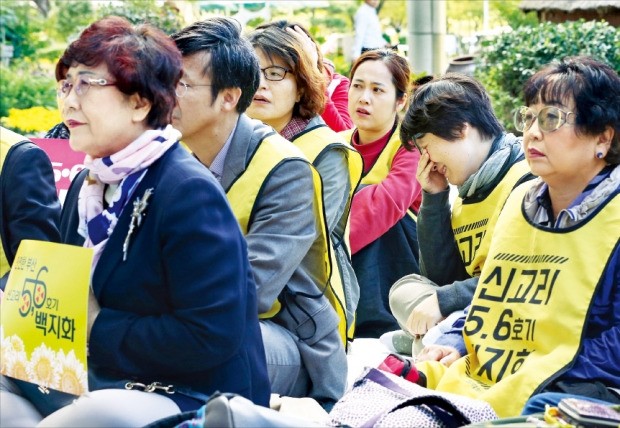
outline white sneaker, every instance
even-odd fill
[[[411,356],[414,339],[411,335],[402,330],[394,330],[396,331],[387,332],[381,335],[379,339],[391,352],[397,352],[395,353]]]

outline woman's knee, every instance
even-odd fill
[[[157,394],[131,390],[108,389],[91,392],[81,397],[71,404],[61,409],[44,419],[38,426],[45,427],[140,427],[159,419],[167,417],[180,412],[179,408],[174,401],[167,397]]]
[[[4,390],[0,390],[0,426],[5,427],[32,427],[37,425],[43,418],[43,417],[29,401],[24,397],[9,391]]]
[[[401,327],[405,325],[410,314],[419,303],[427,297],[435,293],[436,287],[431,281],[424,277],[416,274],[412,274],[404,277],[397,281],[391,288],[389,294],[389,304],[392,313],[399,323]]]

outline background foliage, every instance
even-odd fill
[[[489,1],[489,12],[486,20],[483,11],[483,0],[446,0],[447,31],[459,38],[460,54],[467,54],[472,47],[470,39],[483,40],[477,63],[476,75],[489,91],[498,115],[508,130],[512,129],[512,112],[522,101],[521,89],[525,80],[539,68],[553,59],[568,55],[589,54],[604,60],[620,71],[620,37],[618,30],[603,22],[569,22],[562,24],[538,24],[535,13],[524,14],[518,7],[519,0]],[[133,23],[148,21],[170,34],[185,26],[180,13],[170,3],[151,0],[126,0],[106,5],[87,0],[0,0],[0,42],[14,46],[14,56],[9,66],[0,66],[0,117],[9,118],[9,108],[24,110],[36,106],[56,108],[54,66],[65,47],[90,23],[103,16],[113,14],[123,16]],[[283,0],[283,6],[271,8],[271,19],[290,19],[304,24],[320,43],[324,43],[335,34],[351,34],[353,30],[353,17],[362,0],[350,1],[333,0],[327,8],[285,8],[289,1]],[[407,28],[407,0],[382,0],[379,13],[386,35],[392,43],[406,44]],[[347,74],[350,64],[345,60],[341,45],[338,50],[327,55],[335,64],[340,74]],[[202,7],[204,13],[224,14],[227,9],[215,2]],[[485,27],[496,28],[500,26],[514,31],[490,37],[482,34]],[[235,6],[237,13],[242,8],[255,11],[261,8],[261,1],[255,3]],[[246,32],[264,22],[263,18],[254,18],[247,23]],[[14,109],[12,117],[21,116]],[[32,120],[42,125],[46,120]],[[10,119],[8,123],[23,123]]]
[[[39,69],[31,64],[27,63],[24,63],[11,67],[0,66],[0,117],[8,116],[9,108],[24,109],[34,106],[44,106],[56,108],[56,101],[55,80],[48,70]]]
[[[552,61],[566,56],[583,55],[590,55],[609,64],[620,74],[620,34],[617,29],[603,21],[585,21],[584,20],[558,24],[546,22],[535,26],[526,26],[482,42],[482,48],[476,70],[476,76],[489,92],[497,115],[508,130],[514,130],[512,119],[515,109],[524,103],[522,89],[525,81],[544,65]]]
[[[92,1],[80,0],[51,2],[51,9],[41,7],[39,2],[35,8],[29,1],[0,0],[0,42],[14,46],[14,50],[12,59],[9,66],[0,66],[0,117],[5,118],[2,123],[18,132],[29,133],[44,131],[51,116],[46,113],[42,117],[38,117],[43,110],[27,110],[31,107],[38,106],[56,110],[54,65],[70,41],[74,40],[85,27],[95,20],[108,15],[123,16],[133,23],[150,22],[169,34],[180,29],[185,25],[176,10],[166,3],[162,6],[157,5],[155,0],[129,0],[95,8]],[[32,126],[25,126],[28,117],[32,118]],[[19,110],[25,110],[25,114]]]

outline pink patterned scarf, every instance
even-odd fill
[[[84,247],[95,249],[91,271],[92,274],[110,235],[111,235],[124,208],[147,171],[148,167],[158,159],[180,139],[181,135],[179,131],[168,125],[164,130],[148,130],[122,150],[104,158],[92,158],[87,155],[85,161],[85,165],[90,171],[81,188],[78,198],[78,208],[79,220],[78,233],[85,238]],[[104,210],[104,189],[106,184],[118,185],[113,195],[111,204]]]

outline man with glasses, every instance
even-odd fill
[[[173,125],[183,133],[182,139],[197,159],[211,170],[223,187],[247,241],[249,257],[257,287],[258,309],[272,392],[295,397],[311,396],[328,409],[344,393],[344,381],[335,381],[336,376],[346,379],[346,355],[337,333],[338,317],[323,292],[329,278],[329,260],[325,259],[328,237],[322,214],[321,185],[320,178],[301,151],[262,122],[250,119],[245,113],[259,85],[261,71],[268,80],[283,80],[288,70],[272,66],[261,70],[253,48],[242,36],[240,24],[231,19],[217,17],[194,23],[172,36],[183,56],[184,74],[177,88],[178,106],[173,114]],[[331,376],[325,376],[325,388],[317,389],[308,372],[318,365],[323,365]],[[301,354],[313,355],[311,365]],[[331,364],[334,359],[345,364]]]
[[[517,184],[532,177],[522,151],[521,139],[505,132],[493,112],[489,97],[480,83],[472,78],[458,74],[448,74],[444,77],[422,84],[413,94],[412,101],[401,126],[401,140],[408,150],[419,150],[421,154],[417,177],[423,189],[423,196],[418,218],[418,233],[421,275],[409,275],[395,283],[390,292],[390,308],[404,331],[392,334],[392,341],[404,351],[412,352],[413,337],[419,338],[451,314],[465,309],[471,302],[487,252],[495,223],[506,198]],[[460,333],[461,320],[456,318],[454,334],[441,336],[438,342],[446,344],[462,344]],[[449,199],[449,184],[457,187],[458,195],[451,209]],[[450,355],[431,355],[432,359],[451,359]],[[421,351],[423,341],[417,340],[417,350]],[[444,328],[450,329],[455,314]],[[418,358],[429,358],[422,352]],[[429,336],[424,343],[428,343],[433,335]]]

